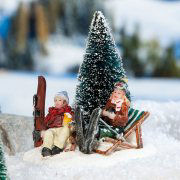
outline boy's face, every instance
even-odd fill
[[[62,98],[58,96],[57,95],[54,99],[54,106],[57,108],[61,108],[65,106],[66,105],[66,101]]]
[[[126,93],[122,90],[116,88],[113,92],[111,96],[111,99],[115,100],[116,101],[117,101],[124,98],[125,94]]]

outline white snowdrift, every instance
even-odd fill
[[[139,180],[154,179],[160,179],[175,180],[180,178],[180,158],[179,154],[180,148],[180,142],[166,134],[148,129],[148,121],[143,127],[143,132],[144,148],[139,150],[124,150],[118,151],[108,157],[96,154],[87,155],[82,153],[77,150],[74,152],[64,152],[56,156],[43,159],[40,154],[41,148],[36,148],[24,153],[19,154],[13,157],[8,156],[6,157],[9,171],[11,177],[16,180],[27,179],[27,180],[34,179],[47,179],[51,180],[56,179],[85,179],[89,180],[94,179],[135,179]]]
[[[119,162],[125,162],[130,161],[133,159],[138,159],[154,155],[156,152],[156,148],[151,145],[148,145],[142,149],[116,151],[116,152],[109,156],[105,156],[97,154],[93,154],[87,155],[82,153],[77,149],[73,152],[64,152],[58,155],[52,156],[53,157],[43,158],[41,155],[41,148],[35,148],[29,151],[24,154],[23,159],[24,161],[29,162],[33,164],[40,164],[40,165],[44,164],[53,166],[57,167],[57,166],[61,167],[62,166],[68,168],[74,168],[74,164],[76,164],[76,167],[97,168],[107,168],[110,166],[116,165],[118,161]],[[102,144],[100,148],[102,149],[106,149],[111,145],[113,144],[108,143],[108,145],[106,145]]]

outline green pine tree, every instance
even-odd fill
[[[118,52],[113,38],[105,18],[102,13],[98,11],[99,12],[95,12],[91,25],[86,48],[86,52],[84,56],[84,59],[79,72],[78,79],[79,83],[76,90],[76,95],[75,99],[77,105],[81,105],[84,112],[84,117],[85,121],[88,121],[93,110],[98,107],[102,108],[104,107],[114,88],[114,84],[121,81],[123,77],[126,78],[125,71],[124,72],[122,61]],[[130,100],[130,93],[127,88],[127,96]]]
[[[171,45],[164,49],[164,50],[163,54],[161,58],[161,61],[155,69],[154,72],[154,76],[159,77],[180,77],[180,71],[178,66],[176,62],[176,59],[174,55],[174,50],[173,45]]]
[[[144,74],[144,65],[141,60],[139,56],[139,51],[141,47],[141,42],[139,34],[139,27],[137,26],[134,32],[131,37],[130,55],[131,63],[131,68],[133,71],[135,76],[138,77],[142,77]]]
[[[156,39],[153,39],[151,40],[146,43],[144,43],[144,47],[146,50],[147,54],[145,60],[146,58],[146,63],[145,67],[146,75],[151,76],[155,76],[156,70],[158,70],[161,65],[162,48],[161,47],[159,43]]]
[[[123,63],[125,68],[127,72],[131,72],[132,71],[131,68],[131,61],[129,60],[130,48],[129,49],[130,45],[130,40],[128,39],[130,39],[126,32],[126,30],[125,25],[121,27],[120,32],[120,44],[122,51],[121,55],[124,61]]]
[[[2,180],[6,180],[7,178],[7,169],[5,163],[4,153],[2,144],[1,137],[0,138],[0,179]]]
[[[139,34],[139,29],[138,25],[136,25],[135,30],[131,35],[128,34],[126,29],[123,25],[120,31],[120,45],[122,49],[122,59],[123,57],[125,67],[127,71],[131,74],[132,74],[137,77],[140,77],[144,75],[144,65],[143,61],[140,57],[139,54],[139,50],[140,52],[142,42],[141,41]]]
[[[178,77],[179,75],[179,70],[176,63],[176,59],[174,55],[174,50],[173,45],[171,45],[165,49],[164,58],[164,60],[162,68],[162,76],[165,77]]]

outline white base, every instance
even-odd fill
[[[107,167],[117,163],[118,162],[130,161],[132,159],[143,158],[149,156],[151,156],[156,153],[156,149],[153,145],[148,145],[142,149],[135,149],[123,150],[117,151],[108,156],[105,156],[94,153],[95,154],[85,154],[81,153],[77,148],[75,152],[63,152],[57,155],[46,158],[41,157],[41,147],[37,148],[35,148],[25,153],[23,159],[24,161],[29,162],[36,164],[46,164],[54,166],[54,164],[57,168],[58,164],[64,167],[73,168],[75,165],[83,167],[83,166],[88,167]],[[106,149],[108,148],[110,144],[108,143],[102,143],[100,148],[101,150]]]

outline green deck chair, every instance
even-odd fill
[[[107,150],[106,151],[96,150],[94,151],[97,153],[101,154],[108,155],[114,151],[119,147],[126,149],[135,148],[143,148],[142,136],[141,129],[141,125],[144,121],[149,115],[150,113],[146,111],[142,111],[131,108],[130,108],[128,112],[128,117],[129,117],[127,125],[124,127],[116,127],[110,126],[107,124],[101,119],[100,118],[99,130],[99,134],[100,138],[104,138],[104,141],[113,143],[113,146]],[[127,143],[126,139],[134,130],[136,133],[136,138],[137,146],[132,145],[129,143]]]

